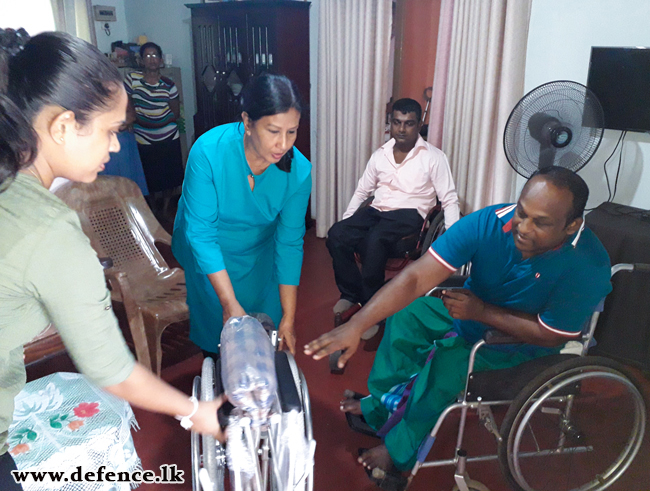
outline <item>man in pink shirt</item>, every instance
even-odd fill
[[[457,221],[460,213],[456,191],[446,155],[442,151],[426,142],[420,135],[422,108],[416,100],[404,98],[393,103],[391,122],[391,139],[373,153],[342,220],[334,224],[328,232],[327,246],[332,257],[336,282],[342,296],[334,308],[334,312],[343,312],[356,303],[365,304],[384,283],[384,270],[392,249],[400,239],[418,233],[428,212],[440,201],[445,214],[445,225],[447,229]],[[355,261],[354,252],[360,253],[363,264],[360,272]],[[375,198],[370,206],[359,209],[360,205],[373,194]],[[366,337],[371,337],[377,330],[366,331]]]

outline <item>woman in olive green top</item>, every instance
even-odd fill
[[[0,490],[21,489],[13,481],[9,471],[15,467],[5,443],[13,412],[13,399],[26,382],[22,347],[50,323],[54,323],[78,369],[99,386],[139,407],[183,418],[183,423],[193,423],[193,430],[224,438],[215,414],[222,400],[198,403],[165,383],[135,361],[123,340],[113,313],[102,270],[95,253],[81,229],[77,214],[47,190],[55,177],[61,177],[80,182],[92,182],[109,158],[109,152],[120,151],[116,134],[125,119],[127,98],[119,73],[97,49],[79,39],[63,33],[43,33],[30,40],[24,31],[0,30]]]

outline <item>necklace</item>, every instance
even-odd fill
[[[44,186],[44,184],[40,175],[33,165],[27,168],[27,169],[31,174],[37,178],[40,184]]]

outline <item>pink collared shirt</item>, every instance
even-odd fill
[[[375,196],[371,206],[380,211],[390,211],[400,209],[416,209],[424,219],[436,202],[436,198],[440,201],[445,214],[445,225],[447,229],[458,220],[460,215],[458,199],[447,157],[441,150],[426,142],[422,137],[418,137],[416,144],[400,165],[396,163],[393,152],[395,140],[391,139],[372,154],[343,218],[349,218],[370,195]]]

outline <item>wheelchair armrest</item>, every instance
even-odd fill
[[[437,287],[443,289],[448,288],[452,288],[463,287],[465,282],[469,276],[460,275],[456,276],[450,276]]]
[[[510,335],[496,329],[489,329],[484,332],[483,339],[487,345],[514,344],[523,344],[520,340]]]
[[[460,275],[458,276],[451,276],[437,286],[430,290],[425,296],[431,296],[440,297],[441,291],[454,288],[462,288],[465,282],[469,276]]]
[[[353,214],[357,213],[361,210],[370,206],[374,200],[374,195],[371,195],[359,205],[359,207],[355,210]]]

